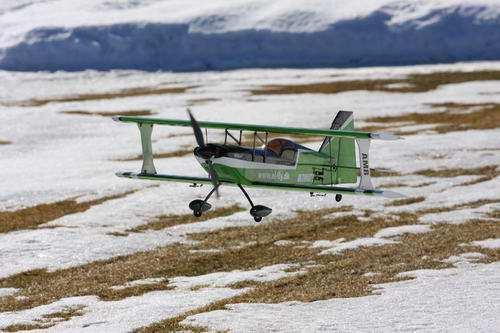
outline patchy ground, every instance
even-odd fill
[[[0,330],[63,329],[125,331],[237,331],[280,330],[284,331],[401,329],[470,330],[491,331],[498,327],[499,295],[494,279],[500,274],[500,154],[500,110],[500,63],[474,63],[452,65],[330,70],[254,70],[181,74],[128,72],[88,73],[16,73],[0,83],[0,120],[7,126],[0,129],[0,138],[8,138],[0,148],[3,177],[0,198]],[[261,224],[254,223],[248,213],[248,205],[236,188],[221,188],[222,200],[213,200],[214,209],[198,220],[192,216],[186,204],[209,191],[209,186],[193,189],[183,184],[158,184],[115,178],[115,171],[140,169],[140,143],[137,127],[114,123],[109,117],[119,114],[185,118],[188,105],[199,119],[323,128],[328,128],[337,109],[354,110],[358,129],[398,132],[407,139],[397,142],[372,142],[373,178],[376,186],[404,193],[407,197],[398,201],[346,195],[340,205],[330,197],[310,198],[309,194],[251,190],[254,201],[272,207],[274,213]],[[204,173],[190,155],[195,141],[188,129],[156,127],[153,136],[157,169],[171,173],[200,175]],[[307,146],[318,147],[322,138],[292,137]],[[208,131],[209,140],[221,140],[220,133]]]

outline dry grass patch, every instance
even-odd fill
[[[398,79],[353,80],[291,85],[269,85],[249,91],[254,95],[271,95],[294,94],[316,93],[321,94],[332,94],[350,91],[360,90],[393,92],[404,93],[427,92],[435,89],[444,84],[461,83],[472,81],[495,80],[500,80],[500,71],[478,71],[474,72],[439,72],[423,74],[410,74],[404,78]]]
[[[370,176],[373,177],[394,177],[401,176],[401,173],[397,171],[388,169],[370,169]]]
[[[129,191],[124,193],[108,196],[94,200],[83,202],[78,202],[75,200],[66,200],[45,204],[41,204],[31,207],[21,209],[14,211],[8,211],[0,212],[0,233],[37,228],[40,225],[54,220],[67,215],[86,211],[93,206],[98,205],[110,200],[122,198],[136,191]]]
[[[408,205],[425,201],[425,198],[422,196],[418,196],[420,197],[407,198],[396,200],[391,201],[385,204],[386,207],[391,206],[401,206]]]
[[[485,129],[492,129],[500,127],[500,104],[487,103],[483,104],[469,104],[444,103],[440,104],[430,104],[434,108],[445,109],[445,111],[428,113],[413,113],[394,116],[374,117],[366,119],[366,122],[380,124],[384,124],[364,127],[362,130],[367,131],[373,131],[388,130],[401,135],[409,135],[419,133],[419,131],[404,131],[399,124],[422,125],[433,125],[432,130],[438,133],[445,133],[457,131]]]
[[[444,177],[473,176],[479,176],[478,178],[456,185],[457,186],[466,186],[475,184],[491,180],[495,178],[500,175],[500,171],[496,165],[490,165],[488,166],[464,169],[466,168],[459,168],[437,169],[429,169],[419,170],[413,174],[429,177]]]
[[[100,116],[104,117],[125,116],[147,116],[155,114],[151,110],[147,110],[144,109],[140,110],[117,111],[110,112],[108,111],[94,111],[96,112],[88,111],[76,110],[70,111],[66,111],[60,112],[64,114],[75,115],[79,115]]]
[[[181,94],[194,87],[190,86],[191,87],[144,87],[132,88],[100,93],[78,94],[73,95],[49,98],[43,99],[44,98],[37,99],[37,98],[24,101],[10,103],[6,106],[13,106],[32,107],[43,106],[49,103],[75,102],[122,98],[153,95],[176,94]]]
[[[429,208],[422,209],[414,212],[420,216],[426,214],[437,213],[448,212],[456,210],[465,209],[472,209],[480,207],[489,204],[500,203],[500,199],[483,199],[470,202],[452,205],[453,206],[444,206]]]
[[[212,102],[220,101],[222,99],[214,98],[198,98],[196,99],[191,99],[187,100],[187,104],[188,106],[201,105],[206,104]]]
[[[235,204],[227,207],[218,208],[209,211],[205,213],[200,217],[196,217],[191,214],[175,215],[165,215],[157,217],[155,220],[146,224],[138,226],[134,228],[126,230],[126,232],[141,232],[149,230],[160,230],[168,228],[177,225],[200,222],[220,217],[232,215],[233,214],[245,210],[240,206]]]
[[[53,324],[41,322],[36,322],[32,323],[26,323],[10,325],[3,328],[1,330],[5,332],[13,332],[24,331],[41,329],[45,329],[50,327],[54,325]]]

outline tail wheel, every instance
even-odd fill
[[[342,195],[340,194],[336,194],[335,197],[336,202],[340,202],[342,199]]]

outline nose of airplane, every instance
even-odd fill
[[[208,144],[202,147],[196,147],[194,151],[195,156],[200,157],[205,160],[207,160],[213,157],[221,157],[223,154],[223,149],[215,145],[211,144]]]

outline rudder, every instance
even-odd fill
[[[356,165],[355,140],[351,138],[329,137],[326,136],[319,150],[319,152],[327,155],[331,157],[336,166],[336,179],[332,179],[334,183],[357,183],[358,170]],[[330,129],[335,130],[354,130],[354,123],[353,112],[347,111],[338,111],[333,121]]]

